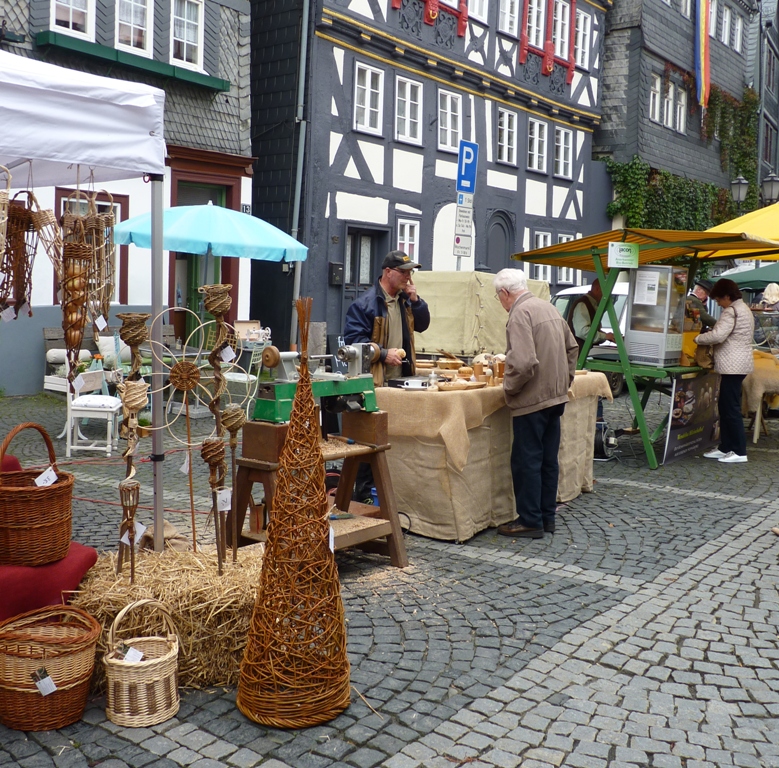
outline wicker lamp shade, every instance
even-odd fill
[[[265,557],[258,595],[250,625],[248,641],[240,671],[236,706],[249,718],[264,725],[282,728],[302,728],[328,721],[342,712],[350,704],[350,686],[343,605],[334,554],[330,549],[324,465],[319,443],[320,435],[307,364],[307,339],[312,301],[308,298],[297,301],[302,351],[300,373],[286,440],[280,459],[277,488],[269,526]]]

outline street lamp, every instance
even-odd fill
[[[738,213],[740,214],[742,204],[746,198],[749,186],[749,182],[741,175],[740,175],[731,181],[731,193],[733,201],[737,204]]]
[[[761,189],[764,205],[771,205],[779,200],[779,176],[773,173],[772,173],[764,179],[761,184]]]

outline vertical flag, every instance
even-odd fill
[[[709,20],[710,0],[696,0],[695,49],[696,80],[697,90],[698,104],[705,109],[708,102],[710,87],[709,27]]]

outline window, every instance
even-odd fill
[[[469,17],[486,23],[488,19],[488,0],[470,0],[468,9]]]
[[[545,21],[544,16],[545,8],[545,4],[544,0],[528,0],[527,32],[529,45],[539,48],[543,48],[544,36],[544,25]]]
[[[660,106],[662,81],[660,75],[652,75],[651,80],[651,85],[649,111],[649,115],[650,119],[656,122],[660,122]]]
[[[686,133],[687,96],[687,93],[683,86],[677,89],[676,108],[676,131],[680,133]]]
[[[710,4],[709,13],[709,37],[716,37],[717,23],[717,13],[718,9],[717,4],[717,0],[711,0]]]
[[[725,45],[730,45],[731,19],[731,9],[727,6],[723,6],[722,17],[722,26],[720,32],[720,41]]]
[[[572,163],[571,159],[572,153],[572,131],[555,126],[555,142],[554,171],[555,175],[570,179],[572,175]]]
[[[515,36],[518,34],[518,0],[500,0],[499,5],[498,31]]]
[[[575,280],[575,272],[574,268],[570,267],[559,267],[557,271],[558,279],[558,283],[574,284]]]
[[[498,109],[498,134],[497,143],[498,149],[497,158],[499,162],[507,163],[512,165],[516,165],[516,135],[517,117],[516,113],[503,109]]]
[[[383,98],[383,71],[374,68],[356,61],[355,70],[354,123],[354,129],[357,130],[380,135],[382,130]]]
[[[458,151],[460,138],[461,108],[461,96],[440,89],[438,101],[438,149]]]
[[[590,34],[591,28],[591,16],[587,13],[577,10],[576,15],[575,43],[574,50],[575,60],[576,66],[587,69],[589,64]]]
[[[668,128],[673,128],[674,124],[674,99],[675,87],[673,84],[669,84],[663,102],[663,125]]]
[[[777,60],[773,53],[769,50],[767,54],[766,69],[766,88],[772,93],[776,93],[777,77],[776,78],[777,71]]]
[[[687,18],[691,18],[691,0],[681,0],[681,7],[680,9],[683,16]]]
[[[743,17],[737,14],[736,15],[734,21],[734,27],[733,48],[735,52],[740,53],[742,52],[743,24]]]
[[[553,32],[553,41],[556,57],[568,60],[569,55],[570,5],[564,0],[555,0],[554,5]]]
[[[172,59],[177,62],[195,68],[202,68],[202,45],[203,25],[202,20],[203,4],[198,0],[174,0],[173,9],[172,40]]]
[[[82,37],[94,39],[95,20],[95,0],[54,0],[51,5],[51,27],[57,31]]]
[[[528,168],[535,171],[546,172],[546,155],[547,133],[547,124],[543,122],[530,118],[528,121]]]
[[[551,281],[551,265],[534,264],[532,270],[532,279],[540,280]],[[533,237],[534,249],[538,249],[546,247],[551,244],[551,233],[547,232],[535,232]]]
[[[398,219],[398,226],[397,248],[405,252],[414,262],[417,258],[417,252],[419,237],[419,221]]]
[[[764,133],[762,153],[762,160],[767,164],[773,168],[775,159],[776,143],[776,136],[777,132],[775,127],[771,123],[766,120],[764,123]]]
[[[417,144],[421,144],[421,132],[420,121],[422,105],[422,84],[399,76],[396,82],[396,139]]]
[[[117,25],[116,36],[117,46],[129,48],[133,53],[141,55],[152,55],[151,38],[151,32],[153,26],[147,0],[119,0],[117,6]]]

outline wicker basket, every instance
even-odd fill
[[[125,606],[116,617],[109,631],[108,646],[111,650],[103,658],[107,680],[106,700],[106,714],[114,724],[130,727],[146,727],[166,721],[178,712],[180,701],[178,687],[178,673],[177,662],[179,643],[174,624],[166,607],[160,602],[150,599],[142,599]],[[139,637],[123,640],[124,644],[143,652],[143,659],[137,662],[125,661],[117,650],[119,625],[129,611],[142,606],[155,607],[164,620],[168,637]]]
[[[13,438],[25,429],[34,429],[41,433],[48,449],[49,460],[59,479],[53,485],[37,487],[34,479],[41,474],[41,470],[26,470],[15,472],[0,472],[0,565],[38,566],[57,561],[67,556],[71,539],[73,474],[57,470],[54,448],[50,437],[42,426],[29,422],[18,425],[6,437],[0,446],[0,462],[5,454]]]
[[[63,606],[38,609],[7,620],[0,625],[0,722],[10,728],[27,731],[56,730],[78,721],[85,709],[101,626],[93,617],[79,609]],[[43,697],[36,686],[32,676],[40,667],[44,667],[58,689],[52,693]]]

